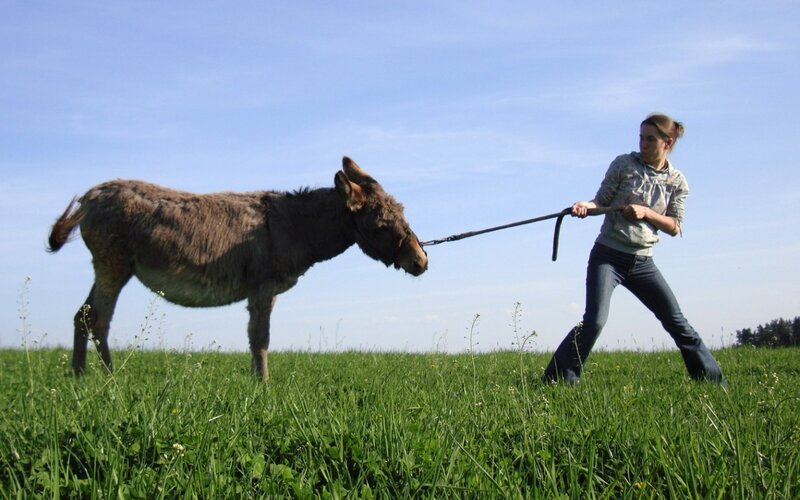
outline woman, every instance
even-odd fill
[[[662,231],[672,236],[680,234],[688,188],[685,178],[668,160],[668,156],[684,132],[684,126],[667,115],[653,113],[640,124],[639,151],[617,157],[611,164],[594,199],[576,202],[571,209],[572,215],[583,218],[593,209],[601,207],[620,207],[607,213],[599,235],[589,257],[586,282],[586,307],[582,322],[567,335],[554,354],[542,377],[544,381],[562,380],[568,383],[576,383],[588,356],[607,320],[611,296],[617,285],[622,285],[629,290],[654,314],[674,340],[693,379],[725,383],[721,369],[697,333],[684,317],[670,288],[653,261],[652,249],[659,240],[658,232]]]

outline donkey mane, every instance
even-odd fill
[[[316,190],[307,186],[306,186],[284,193],[289,197],[301,197],[308,196]]]

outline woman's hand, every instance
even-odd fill
[[[623,216],[630,221],[634,221],[647,219],[651,215],[650,212],[652,212],[650,208],[645,206],[629,204],[624,207],[622,211]]]
[[[630,221],[634,222],[640,220],[645,220],[653,225],[660,230],[672,236],[680,235],[680,226],[675,218],[668,216],[659,214],[648,207],[644,206],[631,204],[624,207],[622,211],[623,216]]]
[[[593,200],[591,201],[580,201],[573,204],[571,208],[571,215],[581,218],[585,218],[588,214],[589,209],[597,208],[597,203]]]

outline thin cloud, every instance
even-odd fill
[[[638,109],[652,100],[652,96],[673,94],[675,89],[686,85],[693,86],[701,85],[703,81],[709,78],[708,72],[715,70],[720,66],[751,58],[755,53],[778,50],[778,46],[768,42],[761,42],[741,36],[726,36],[721,38],[706,38],[687,41],[677,46],[663,46],[655,50],[664,55],[656,59],[649,59],[642,54],[642,59],[649,62],[640,66],[639,71],[621,71],[619,67],[614,69],[609,76],[596,78],[599,84],[576,91],[576,99],[569,101],[580,104],[595,111],[607,111],[611,109]],[[621,74],[625,77],[616,77]]]

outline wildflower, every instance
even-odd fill
[[[179,443],[174,443],[172,446],[173,448],[179,455],[184,453],[185,449],[184,446]]]

